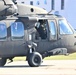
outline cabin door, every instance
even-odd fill
[[[42,53],[47,50],[48,45],[47,47],[48,41],[48,21],[46,20],[39,20],[35,25],[35,29],[36,31],[35,36],[33,35],[35,37],[33,41],[37,43],[37,49],[36,50],[41,53]]]
[[[24,24],[20,21],[14,21],[16,22],[12,22],[10,26],[11,30],[11,40],[13,47],[13,54],[16,55],[24,55],[26,53],[25,50],[26,52],[25,47],[25,37]]]

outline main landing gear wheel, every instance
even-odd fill
[[[6,63],[6,58],[0,58],[0,67],[4,66]]]
[[[36,52],[32,52],[34,53],[30,53],[28,56],[28,62],[29,66],[33,67],[37,67],[41,65],[42,61],[42,57],[40,53]]]

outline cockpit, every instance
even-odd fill
[[[57,18],[59,17],[53,19],[49,19],[43,20],[43,19],[38,21],[38,22],[35,23],[35,28],[37,32],[36,31],[35,38],[36,40],[40,40],[38,39],[40,38],[44,40],[48,38],[47,37],[51,39],[49,40],[57,40],[58,35],[56,34],[63,35],[70,35],[74,34],[74,30],[71,26],[67,21],[67,20],[63,18]]]

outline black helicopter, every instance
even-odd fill
[[[21,4],[16,3],[16,1],[14,0],[0,0],[0,66],[4,66],[6,62],[7,59],[10,59],[12,61],[13,58],[19,56],[26,56],[29,66],[33,67],[37,67],[41,65],[42,61],[42,59],[48,56],[56,55],[61,54],[67,55],[65,54],[69,53],[73,53],[76,52],[76,33],[74,29],[72,27],[67,21],[65,18],[59,15],[55,14],[48,14],[48,12],[46,10],[33,6]]]

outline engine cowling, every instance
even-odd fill
[[[6,0],[3,1],[3,0],[0,0],[0,16],[9,16],[9,15],[13,15],[14,13],[16,13],[16,9],[17,9],[16,5],[11,0],[9,0],[10,2],[8,2],[8,0],[7,0],[7,2],[6,2]],[[8,3],[7,2],[8,2]]]

